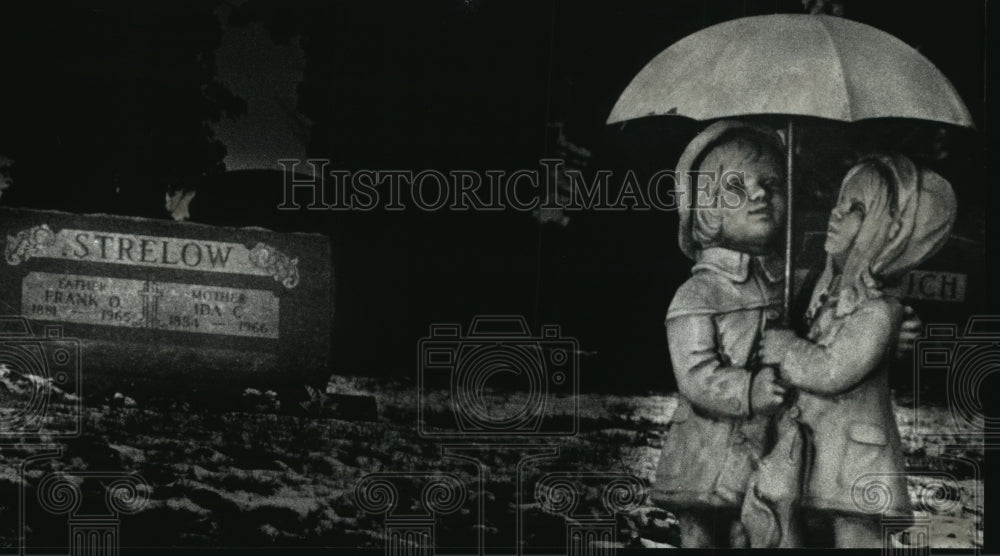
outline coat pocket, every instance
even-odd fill
[[[849,438],[855,442],[877,446],[885,446],[888,442],[887,436],[883,427],[876,424],[860,422],[855,422],[850,424],[848,431]]]
[[[887,479],[883,474],[886,470],[879,463],[885,456],[888,445],[888,438],[884,428],[876,423],[852,422],[847,429],[843,456],[840,462],[839,481],[842,488],[853,490],[859,488],[865,488],[869,482],[881,483]]]

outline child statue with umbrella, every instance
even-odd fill
[[[808,339],[797,338],[787,330],[768,332],[768,319],[782,307],[784,327],[791,325],[794,161],[795,117],[804,116],[849,122],[872,118],[908,118],[972,127],[970,114],[947,79],[925,58],[900,40],[869,26],[837,17],[785,14],[738,19],[714,26],[679,41],[652,60],[622,93],[607,122],[612,123],[655,115],[680,115],[702,120],[764,115],[788,117],[783,143],[774,132],[753,125],[716,121],[694,140],[682,157],[683,169],[742,173],[734,186],[746,203],[738,210],[690,210],[703,205],[693,193],[717,195],[731,184],[722,182],[706,191],[679,174],[681,248],[696,261],[693,278],[677,291],[667,316],[668,342],[682,398],[660,466],[654,498],[680,515],[684,546],[710,546],[719,542],[704,533],[713,521],[723,517],[732,545],[801,546],[803,542],[793,514],[804,493],[806,505],[825,496],[829,476],[821,472],[815,482],[809,478],[815,456],[820,463],[832,456],[815,452],[842,449],[826,437],[859,437],[886,447],[879,462],[899,462],[898,433],[893,444],[887,385],[881,377],[873,379],[874,412],[886,419],[866,420],[858,427],[843,415],[827,423],[802,415],[817,387],[806,378],[826,372],[807,361],[830,363],[817,354],[833,331],[871,324],[840,313],[854,301],[841,301],[839,285],[864,286],[864,300],[883,299],[888,335],[882,334],[857,352],[872,355],[872,365],[856,365],[852,375],[876,376],[889,346],[913,340],[912,325],[906,326],[900,307],[881,298],[881,280],[891,280],[938,248],[949,226],[922,229],[919,198],[931,206],[944,197],[926,196],[903,180],[861,180],[871,169],[857,169],[843,190],[855,194],[860,180],[874,197],[890,199],[866,222],[881,232],[852,238],[849,254],[860,248],[866,256],[842,255],[853,264],[849,277],[835,264],[827,271],[826,296],[812,299],[812,327]],[[838,544],[868,546],[874,542],[870,521],[841,523]],[[783,272],[775,272],[774,255],[781,243],[776,218],[785,222]],[[802,398],[778,419],[768,418],[790,397]],[[898,158],[891,158],[891,168],[914,168]],[[831,315],[848,320],[845,326],[830,324]],[[791,374],[774,380],[775,366]],[[742,506],[742,528],[732,513]],[[779,161],[782,142],[786,153],[783,172]],[[901,242],[922,253],[905,254]],[[915,200],[899,206],[897,194]],[[839,309],[828,306],[835,290]],[[721,138],[742,125],[737,137]],[[888,474],[902,468],[885,463]],[[912,176],[931,176],[922,170],[913,170]],[[758,226],[741,227],[750,217]]]

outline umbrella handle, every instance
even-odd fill
[[[786,147],[787,151],[786,166],[786,215],[784,260],[785,258],[782,324],[787,328],[791,327],[791,305],[793,274],[793,252],[792,248],[793,238],[793,195],[795,139],[795,130],[794,121],[789,119],[786,132]]]

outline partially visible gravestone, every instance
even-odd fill
[[[221,228],[195,224],[102,215],[83,215],[46,211],[0,209],[0,236],[4,255],[0,268],[0,314],[25,317],[36,331],[59,324],[65,337],[80,339],[85,384],[90,373],[202,383],[290,384],[323,383],[329,375],[332,284],[329,239],[324,235],[276,233],[257,228]]]

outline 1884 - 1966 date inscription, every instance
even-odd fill
[[[89,324],[278,339],[279,321],[279,301],[272,292],[252,289],[211,287],[202,285],[39,272],[30,272],[22,281],[22,306],[26,317],[34,319]]]

